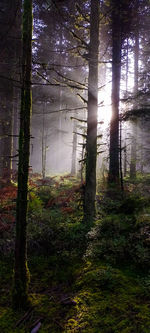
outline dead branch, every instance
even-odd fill
[[[20,320],[16,323],[15,328],[20,326],[24,321],[28,319],[31,314],[33,310],[33,307],[31,307],[24,315]]]

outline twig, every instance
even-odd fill
[[[38,319],[31,325],[30,325],[29,329],[31,329],[35,328],[35,327],[39,322],[43,321],[44,318],[42,317]]]
[[[15,328],[20,326],[20,324],[24,321],[30,316],[32,311],[33,311],[33,307],[29,309],[20,320],[16,323]]]

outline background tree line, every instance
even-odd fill
[[[36,150],[40,156],[42,174],[45,179],[49,159],[53,159],[52,142],[56,151],[54,168],[66,158],[63,142],[64,138],[71,146],[69,150],[72,172],[76,172],[76,160],[80,161],[80,166],[82,178],[85,182],[84,191],[84,222],[92,222],[95,215],[96,180],[96,161],[98,156],[100,166],[104,163],[107,171],[109,187],[112,184],[123,190],[123,177],[130,173],[130,177],[135,178],[138,170],[143,172],[149,170],[149,159],[147,155],[149,140],[149,35],[148,27],[149,9],[148,0],[120,1],[115,0],[107,1],[60,1],[34,1],[32,9],[32,1],[25,0],[23,4],[23,14],[22,27],[20,19],[22,11],[22,5],[21,1],[1,3],[0,10],[2,28],[1,33],[0,59],[1,77],[0,89],[1,99],[1,144],[0,148],[1,164],[1,175],[3,182],[11,182],[13,170],[18,169],[17,225],[15,263],[15,273],[14,298],[16,305],[26,303],[28,298],[27,285],[28,276],[26,260],[26,222],[29,167],[32,163],[33,170],[37,160]],[[111,80],[111,98],[112,116],[110,122],[108,144],[103,139],[105,132],[98,120],[98,113],[102,114],[105,106],[103,99],[99,100],[99,91],[102,95]],[[31,96],[31,87],[33,94],[33,113],[31,134],[30,136]],[[98,149],[101,145],[105,145],[102,153],[98,155]],[[34,30],[32,36],[32,10],[34,17]],[[39,148],[38,137],[37,132],[40,136],[41,152]],[[29,163],[30,145],[32,155]],[[16,140],[19,135],[19,147]]]

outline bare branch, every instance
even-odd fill
[[[88,102],[85,98],[78,93],[77,92],[77,96],[79,96],[82,101],[87,104]]]

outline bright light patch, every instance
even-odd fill
[[[98,122],[99,122],[103,121],[103,125],[101,125],[104,129],[107,128],[110,122],[112,113],[111,104],[111,83],[108,83],[105,88],[101,89],[98,93],[98,105],[99,103],[98,112]]]

